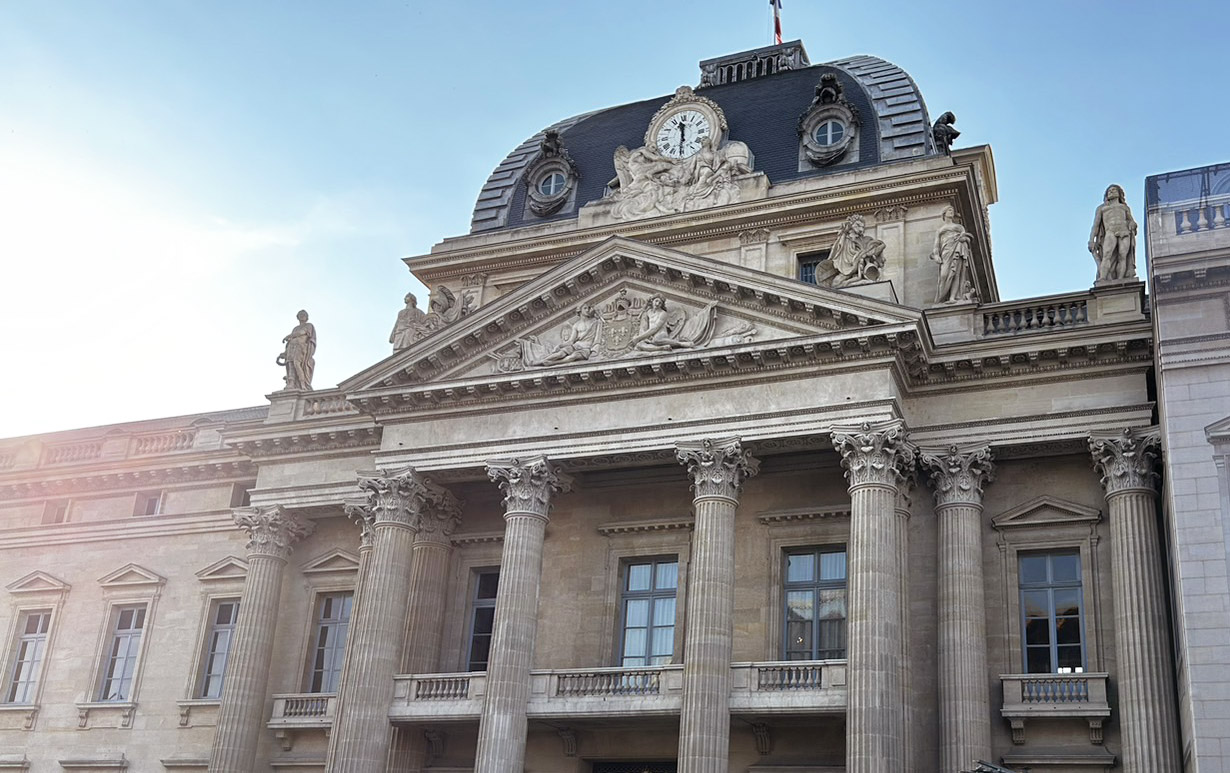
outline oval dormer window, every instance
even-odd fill
[[[537,187],[540,194],[546,197],[553,197],[562,192],[566,186],[566,178],[561,172],[551,172],[543,177],[539,182]]]
[[[813,135],[817,144],[824,147],[834,146],[840,143],[846,134],[846,128],[844,124],[836,120],[827,120],[820,124],[815,130]]]

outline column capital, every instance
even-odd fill
[[[983,485],[993,481],[995,471],[990,446],[966,447],[951,445],[946,449],[919,449],[919,461],[928,475],[935,492],[936,507],[957,504],[982,506]]]
[[[739,438],[732,437],[718,440],[705,439],[698,441],[676,443],[676,456],[678,461],[686,466],[692,478],[695,498],[718,496],[736,500],[745,480],[757,474],[760,462],[744,449]]]
[[[374,515],[367,506],[366,501],[362,500],[344,502],[343,506],[344,514],[360,528],[360,550],[367,550],[372,548],[374,544]]]
[[[841,454],[850,489],[865,485],[880,485],[896,489],[914,463],[916,451],[906,438],[904,424],[900,419],[873,423],[865,422],[856,427],[833,427],[832,440],[835,450]]]
[[[1156,469],[1161,453],[1160,429],[1155,426],[1144,428],[1129,428],[1113,433],[1093,433],[1089,439],[1089,448],[1092,455],[1094,468],[1098,471],[1107,496],[1135,489],[1145,489],[1152,492],[1156,491],[1156,481],[1159,476]]]
[[[486,468],[488,477],[499,485],[504,494],[505,516],[516,513],[533,515],[548,520],[553,492],[564,493],[572,489],[572,477],[561,471],[545,456],[537,456],[523,460],[517,458],[487,461]]]
[[[248,533],[247,551],[249,555],[263,555],[285,560],[289,557],[294,544],[314,532],[314,524],[288,512],[278,504],[273,506],[239,508],[233,511],[233,519],[236,525]]]
[[[455,497],[448,489],[429,480],[424,480],[425,486],[421,524],[421,533],[437,536],[447,543],[460,524],[464,502]]]
[[[358,473],[358,487],[364,491],[365,503],[355,506],[363,511],[361,529],[390,525],[408,528],[416,532],[422,528],[424,512],[449,493],[420,474],[412,466],[373,473]]]

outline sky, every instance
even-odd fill
[[[520,142],[561,117],[667,94],[699,80],[698,61],[772,43],[771,11],[766,0],[571,2],[491,0],[324,2],[320,0],[0,0],[0,437],[258,405],[282,383],[275,359],[301,307],[318,329],[315,387],[328,388],[390,354],[389,333],[406,291],[427,295],[402,260],[467,231],[475,198],[490,171]],[[991,207],[993,250],[1002,299],[1084,290],[1092,283],[1095,266],[1085,247],[1095,208],[1109,182],[1121,183],[1142,224],[1144,176],[1227,160],[1224,37],[1229,5],[1209,1],[1162,6],[1135,0],[827,3],[816,0],[782,0],[785,39],[802,39],[813,64],[866,52],[893,61],[914,76],[933,118],[948,109],[957,114],[958,147],[989,143],[994,153],[1001,201]]]

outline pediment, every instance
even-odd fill
[[[1230,442],[1230,415],[1205,427],[1205,434],[1209,442],[1219,445]]]
[[[235,556],[228,556],[213,563],[196,573],[197,578],[204,582],[231,580],[244,580],[248,569],[246,561]]]
[[[313,575],[331,574],[356,572],[359,566],[359,561],[356,555],[348,551],[339,548],[335,548],[308,560],[301,566],[301,570],[304,574]]]
[[[72,587],[67,583],[43,571],[35,571],[7,585],[6,589],[13,594],[60,593],[65,593]]]
[[[549,379],[562,370],[637,368],[654,358],[779,349],[795,341],[822,336],[834,338],[866,338],[877,330],[897,326],[895,333],[915,330],[921,313],[892,303],[812,285],[625,238],[613,237],[339,385],[349,394],[468,380],[491,380],[516,374],[545,375]]]
[[[99,584],[105,588],[117,589],[161,585],[165,584],[166,579],[152,571],[133,563],[130,563],[106,575],[98,580]]]
[[[1059,525],[1086,524],[1093,524],[1101,521],[1101,511],[1096,508],[1045,495],[1029,501],[998,515],[992,519],[993,526],[998,529],[1021,527],[1042,527]]]

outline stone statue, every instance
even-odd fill
[[[576,318],[564,326],[559,335],[559,342],[552,347],[541,342],[536,335],[518,341],[523,366],[542,366],[589,359],[600,343],[602,331],[602,318],[590,304],[584,304],[576,311]]]
[[[439,322],[433,325],[429,322],[431,329],[435,329],[445,324],[451,323],[473,311],[473,295],[465,292],[459,302],[452,291],[446,285],[439,285],[431,298],[429,306],[431,313],[437,316]]]
[[[812,103],[812,107],[829,104],[834,104],[842,100],[842,90],[836,75],[833,73],[824,73],[821,77],[819,82],[815,88],[815,95]]]
[[[276,358],[277,365],[286,367],[285,388],[289,390],[312,390],[311,383],[314,371],[314,354],[317,342],[315,328],[308,320],[308,313],[304,310],[300,310],[297,315],[299,324],[282,340],[285,345],[284,352]]]
[[[1088,246],[1097,264],[1097,282],[1132,279],[1136,277],[1135,256],[1135,238],[1138,227],[1125,200],[1124,190],[1118,184],[1112,184],[1105,191],[1103,204],[1097,208]]]
[[[655,352],[706,346],[712,337],[715,328],[717,303],[713,301],[691,317],[681,310],[668,310],[663,295],[653,294],[640,318],[639,332],[631,339],[632,347],[638,351]]]
[[[886,243],[865,234],[866,223],[862,215],[852,214],[844,223],[827,258],[816,266],[816,284],[836,288],[863,282],[878,281],[885,262],[883,255]]]
[[[615,151],[614,164],[617,175],[607,186],[611,189],[610,198],[615,202],[610,214],[616,219],[628,220],[651,216],[672,214],[732,203],[739,200],[740,192],[734,177],[750,172],[751,154],[744,142],[731,141],[719,146],[717,137],[711,135],[704,142],[698,153],[686,159],[674,160],[660,155],[653,148],[645,146],[632,150],[620,145]]]
[[[936,234],[933,249],[929,257],[932,261],[941,264],[935,303],[955,303],[969,300],[967,293],[972,287],[969,277],[969,264],[971,256],[970,244],[972,237],[963,226],[955,222],[955,209],[951,206],[946,206],[941,215],[943,223]]]
[[[544,138],[540,143],[540,151],[546,157],[554,157],[562,155],[563,151],[563,147],[558,130],[547,130],[544,134]]]
[[[960,132],[954,128],[956,118],[953,112],[944,112],[934,124],[932,132],[935,143],[938,149],[945,153],[950,155],[953,142],[960,136]]]
[[[408,293],[405,297],[405,307],[398,312],[395,325],[390,335],[389,341],[393,346],[394,352],[400,351],[410,346],[424,336],[427,331],[427,314],[417,307],[417,299],[413,293]]]

